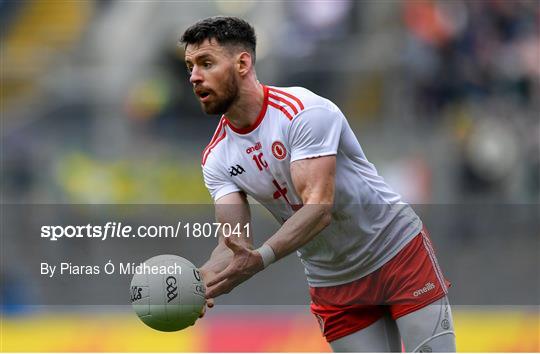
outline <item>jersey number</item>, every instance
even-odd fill
[[[274,179],[272,182],[276,189],[276,190],[273,194],[273,198],[276,199],[283,197],[287,204],[295,211],[300,209],[302,205],[292,205],[286,196],[288,191],[286,187],[281,187],[279,183]],[[254,155],[253,158],[259,170],[262,171],[268,167],[268,163],[264,160],[262,152],[257,155]]]
[[[263,154],[262,152],[257,155],[253,155],[253,159],[255,162],[259,170],[261,171],[264,169],[262,168],[267,168],[268,166],[267,162],[263,159]]]

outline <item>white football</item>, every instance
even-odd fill
[[[179,256],[173,255],[158,255],[147,260],[138,267],[138,271],[134,274],[131,283],[131,302],[134,310],[140,319],[147,325],[157,330],[169,332],[181,330],[194,324],[202,312],[205,301],[205,286],[198,270],[191,262]]]

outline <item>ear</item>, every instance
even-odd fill
[[[253,64],[251,55],[247,52],[241,52],[237,57],[237,69],[240,76],[244,76],[248,74],[252,68]]]

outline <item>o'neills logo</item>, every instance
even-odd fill
[[[250,154],[261,149],[262,147],[262,146],[260,142],[257,142],[255,145],[250,147],[246,149],[246,153],[249,154]]]
[[[417,297],[434,289],[435,289],[435,285],[431,282],[427,282],[424,287],[413,292],[413,296]]]

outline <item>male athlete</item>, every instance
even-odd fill
[[[217,222],[244,225],[250,222],[250,209],[245,195],[250,195],[268,209],[282,225],[259,249],[253,249],[251,237],[221,237],[209,260],[200,268],[207,285],[207,305],[213,307],[213,298],[226,293],[275,261],[296,250],[305,268],[312,301],[311,310],[319,321],[323,334],[334,351],[355,352],[363,351],[372,352],[401,351],[401,340],[406,350],[412,352],[455,352],[455,340],[451,313],[447,298],[447,284],[438,265],[429,238],[418,217],[383,180],[365,156],[345,117],[335,104],[301,87],[277,88],[259,83],[254,69],[256,40],[254,29],[245,21],[232,17],[213,17],[197,22],[186,30],[181,39],[185,47],[185,60],[194,92],[206,114],[221,114],[216,132],[201,156],[204,180],[215,202]]]

